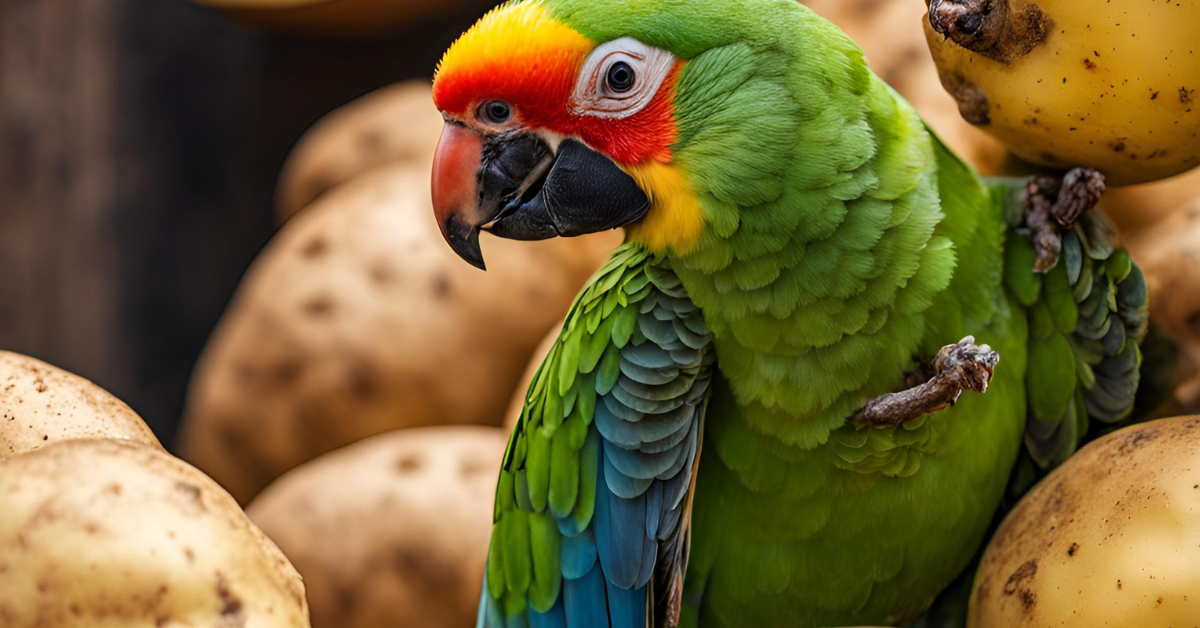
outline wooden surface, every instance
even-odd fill
[[[185,0],[0,0],[0,348],[29,354],[86,377],[130,403],[168,445],[173,437],[192,364],[247,265],[274,230],[271,205],[274,180],[290,145],[321,114],[375,88],[400,79],[429,76],[443,48],[478,15],[427,25],[408,35],[377,42],[345,43],[293,39],[244,28]]]

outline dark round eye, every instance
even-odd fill
[[[481,117],[494,124],[503,124],[509,121],[512,116],[512,108],[508,103],[498,100],[492,100],[483,104],[480,111]]]
[[[626,62],[620,61],[609,67],[606,78],[609,88],[618,93],[629,91],[633,87],[635,80],[635,74],[632,68]]]

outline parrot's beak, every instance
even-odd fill
[[[499,237],[520,240],[538,240],[561,236],[574,236],[617,228],[642,218],[651,205],[648,197],[630,176],[608,158],[573,139],[562,140],[556,153],[536,133],[513,131],[497,134],[482,134],[458,122],[446,122],[433,162],[432,189],[434,212],[446,242],[464,260],[481,269],[485,267],[479,243],[479,230],[486,230]]]

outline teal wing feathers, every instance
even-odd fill
[[[1138,386],[1141,357],[1139,345],[1147,330],[1147,286],[1142,272],[1125,251],[1114,247],[1115,233],[1102,216],[1090,211],[1063,235],[1062,253],[1057,264],[1045,275],[1031,272],[1035,256],[1029,237],[1018,229],[1011,230],[1005,251],[1005,283],[1018,300],[1029,309],[1030,337],[1027,377],[1028,418],[1025,439],[1028,454],[1044,470],[1062,462],[1075,451],[1088,433],[1090,419],[1106,424],[1118,423],[1131,415]]]
[[[492,535],[478,625],[489,628],[526,626],[638,628],[661,624],[677,612],[688,551],[691,495],[700,446],[704,410],[715,361],[709,329],[665,261],[631,244],[618,248],[573,304],[560,336],[532,382],[521,418],[510,440],[498,483]]]

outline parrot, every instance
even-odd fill
[[[949,149],[901,96],[871,72],[860,48],[832,24],[794,0],[515,0],[492,8],[446,50],[434,72],[433,99],[445,122],[432,164],[431,207],[445,241],[465,262],[486,270],[480,236],[534,241],[624,229],[624,240],[581,290],[531,383],[500,467],[477,625],[485,628],[789,627],[908,623],[918,618],[977,555],[1018,471],[1049,469],[1071,455],[1089,433],[1130,417],[1147,323],[1145,278],[1093,206],[1103,188],[1103,176],[1083,168],[1055,177],[985,179]]]

